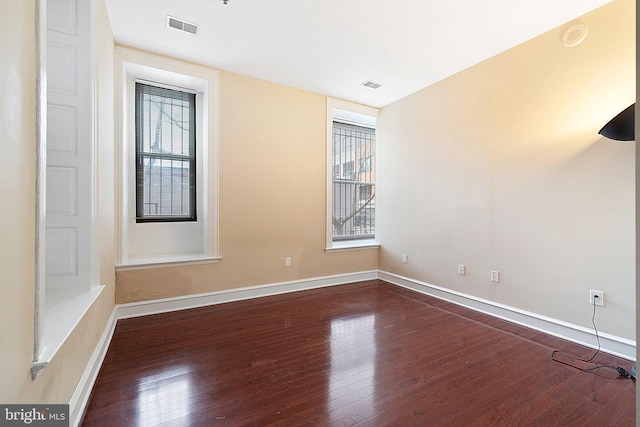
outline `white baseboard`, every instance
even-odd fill
[[[122,304],[117,306],[117,318],[121,319],[194,308],[223,303],[243,300],[292,292],[368,280],[378,279],[378,274],[376,270],[362,272],[352,273],[300,280],[262,285],[213,292],[183,296],[173,298],[159,299]]]
[[[379,271],[378,278],[393,284],[431,296],[480,312],[564,339],[592,348],[597,348],[595,334],[593,330],[584,327],[501,304],[423,282],[391,273]],[[636,361],[636,342],[628,339],[605,333],[599,332],[599,336],[601,344],[601,351],[630,360]]]
[[[78,426],[87,404],[93,387],[105,357],[114,332],[117,320],[115,307],[114,307],[99,341],[94,350],[87,364],[84,372],[73,394],[69,403],[70,416],[69,425],[74,427]]]

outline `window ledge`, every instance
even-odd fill
[[[380,246],[380,244],[374,241],[370,240],[353,240],[355,241],[334,242],[333,246],[329,248],[325,248],[325,252],[334,252],[354,250],[373,249],[378,249]]]
[[[199,257],[193,256],[195,257],[176,258],[178,257],[165,258],[161,258],[133,260],[115,266],[116,271],[138,270],[145,269],[191,265],[216,263],[220,261],[222,257]]]
[[[41,371],[45,369],[95,301],[105,288],[103,284],[88,290],[68,293],[44,313],[45,318],[44,343],[44,349],[37,361],[33,362],[31,369],[33,379],[37,378]]]

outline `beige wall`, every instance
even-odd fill
[[[35,176],[35,1],[1,0],[0,50],[3,60],[0,66],[0,143],[5,154],[0,157],[0,166],[3,171],[0,189],[3,199],[11,201],[11,210],[6,207],[0,211],[0,231],[4,244],[0,246],[0,269],[3,273],[0,288],[3,297],[0,302],[0,403],[68,403],[114,307],[113,238],[113,149],[113,99],[113,41],[105,7],[101,0],[98,14],[100,115],[102,119],[99,128],[99,143],[101,148],[100,175],[101,279],[106,288],[49,365],[35,382],[31,380],[30,369],[33,358],[34,332],[34,308]]]
[[[590,27],[587,39],[579,46],[569,49],[562,46],[560,27],[382,109],[378,122],[378,235],[382,246],[379,256],[380,269],[589,328],[593,308],[588,303],[589,289],[604,290],[606,307],[596,314],[599,330],[635,340],[635,306],[634,143],[618,143],[600,137],[596,132],[612,117],[635,101],[635,5],[633,0],[617,0],[581,18]],[[501,283],[490,283],[490,270],[501,271]],[[456,264],[467,265],[467,276],[457,276]],[[400,253],[409,253],[409,264],[400,263]]]
[[[33,356],[34,334],[34,319],[35,183],[35,10],[33,1],[23,1],[1,0],[0,50],[3,58],[0,68],[0,144],[4,153],[0,158],[0,167],[3,172],[0,182],[0,193],[5,201],[11,201],[11,209],[0,209],[0,234],[4,243],[0,247],[0,268],[3,273],[0,282],[0,290],[3,296],[0,300],[0,376],[0,401],[11,402],[29,385],[29,371]]]
[[[214,264],[117,272],[117,303],[199,293],[359,271],[377,269],[377,250],[371,250],[325,253],[325,136],[326,98],[321,95],[294,89],[227,72],[220,72],[220,253],[223,260]],[[288,256],[292,258],[292,267],[285,267],[283,259]]]

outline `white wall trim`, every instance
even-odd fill
[[[337,285],[368,280],[376,280],[379,273],[375,270],[351,273],[285,282],[239,288],[177,297],[136,302],[117,305],[118,319],[122,319],[200,307],[211,305],[256,298]]]
[[[41,315],[46,327],[46,338],[45,345],[41,351],[40,358],[32,364],[32,379],[36,379],[42,370],[46,368],[86,314],[103,291],[106,286],[100,285],[89,290],[71,293],[64,297],[53,307]]]
[[[597,348],[595,333],[591,329],[552,318],[505,305],[416,280],[391,273],[379,271],[378,278],[387,282],[440,299],[486,314],[557,337],[592,348]],[[636,361],[636,342],[632,340],[610,334],[598,332],[601,344],[601,351],[630,360]]]
[[[207,257],[205,258],[190,258],[182,260],[171,259],[170,261],[159,259],[131,262],[124,264],[119,264],[115,266],[115,272],[134,270],[168,267],[173,267],[189,265],[208,264],[219,262],[222,258],[220,257]]]
[[[117,309],[114,307],[100,339],[93,352],[78,383],[69,403],[70,407],[70,426],[75,427],[79,425],[92,390],[105,357],[114,332],[117,320]]]
[[[47,34],[46,11],[46,0],[37,0],[36,5],[36,160],[35,241],[35,266],[34,337],[34,353],[33,360],[36,371],[32,371],[32,379],[36,378],[41,370],[47,366],[48,362],[41,362],[41,357],[45,347],[44,326],[45,300],[46,214],[47,120],[47,76],[46,72]]]
[[[325,252],[336,252],[357,250],[368,249],[379,249],[380,244],[375,242],[370,242],[366,243],[360,240],[358,243],[352,244],[346,244],[338,246],[330,247],[325,248]]]

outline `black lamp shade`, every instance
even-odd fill
[[[609,121],[598,133],[610,139],[621,141],[635,141],[635,125],[634,121],[635,111],[635,103],[634,103]]]

